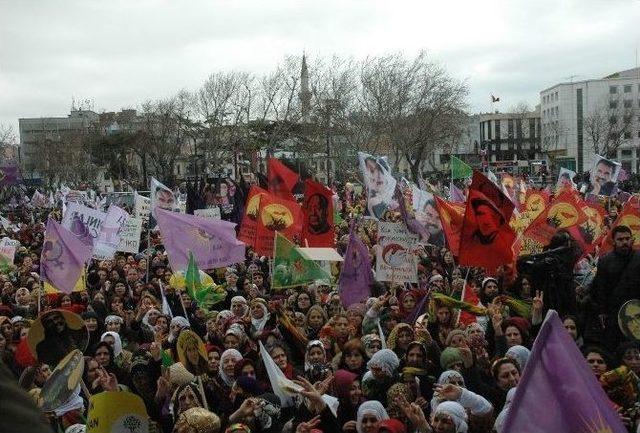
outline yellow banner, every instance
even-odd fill
[[[118,433],[122,432],[131,433],[149,433],[149,424],[148,417],[143,400],[138,396],[132,393],[119,391],[111,391],[109,392],[103,392],[93,395],[90,399],[86,427],[86,433]]]

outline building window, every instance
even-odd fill
[[[555,92],[555,101],[558,101],[558,92]]]
[[[625,92],[623,93],[631,93],[632,87],[632,85],[624,85],[623,91]]]
[[[632,157],[632,149],[622,149],[621,152],[621,156],[622,158],[627,157]]]
[[[632,100],[630,99],[625,99],[623,102],[624,109],[625,108],[632,108]]]
[[[617,109],[618,105],[618,101],[616,100],[610,100],[609,103],[609,108],[612,109]]]
[[[624,139],[631,139],[631,132],[629,131],[625,131],[624,134]]]
[[[609,93],[612,94],[617,94],[618,92],[617,86],[610,86],[609,89]]]

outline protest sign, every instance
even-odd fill
[[[90,397],[86,428],[86,433],[110,433],[114,432],[149,433],[149,424],[148,417],[143,400],[138,396],[130,392],[118,391],[100,392]]]
[[[78,236],[78,234],[74,229],[74,217],[77,216],[86,228],[86,231],[93,241],[94,245],[100,233],[103,224],[108,214],[99,210],[90,208],[81,204],[74,202],[72,202],[67,205],[66,211],[63,217],[61,224],[63,227],[73,232]]]
[[[148,222],[151,208],[151,200],[148,198],[138,194],[136,191],[134,194],[134,216],[143,220],[145,223]]]
[[[120,233],[120,240],[117,251],[135,253],[139,253],[140,240],[143,220],[140,218],[129,217],[125,222]]]
[[[215,206],[215,207],[204,209],[196,209],[193,214],[196,216],[207,218],[216,219],[221,219],[220,207]]]
[[[111,259],[117,250],[120,242],[120,233],[126,221],[129,217],[128,213],[122,209],[114,205],[110,205],[99,235],[95,244],[95,248],[93,252],[93,257],[102,260],[107,260]]]
[[[400,283],[406,282],[413,283],[417,283],[417,258],[414,249],[418,241],[418,236],[409,232],[403,223],[399,223],[385,222],[381,221],[378,225],[378,245],[376,263],[376,280]]]

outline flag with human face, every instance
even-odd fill
[[[594,164],[590,171],[590,187],[587,192],[594,195],[609,196],[613,195],[617,193],[617,181],[621,166],[619,162],[608,159],[599,155],[595,155]]]
[[[367,207],[369,214],[377,219],[381,219],[387,211],[397,208],[397,203],[394,198],[396,186],[396,181],[391,174],[391,171],[385,157],[376,157],[362,152],[358,152],[359,166],[364,179],[367,195]]]
[[[338,283],[342,305],[346,308],[357,303],[366,301],[370,295],[373,282],[369,252],[368,248],[360,239],[354,226],[352,226],[349,235],[349,240],[345,254],[343,264]]]
[[[501,192],[497,185],[479,172],[474,171],[466,206],[461,235],[459,253],[459,264],[463,266],[474,266],[483,267],[490,271],[494,270],[499,266],[513,263],[514,256],[512,247],[516,239],[516,234],[509,224],[515,206],[511,200]]]
[[[333,194],[332,190],[321,184],[308,179],[305,182],[304,202],[302,208],[304,218],[302,238],[309,247],[333,247],[335,244],[335,228],[333,218],[334,214],[333,209]]]
[[[180,208],[180,205],[173,191],[164,185],[152,176],[150,186],[150,210],[151,214],[156,220],[156,208],[158,208],[174,212],[179,212]]]
[[[550,309],[535,341],[526,367],[519,380],[511,406],[503,427],[503,433],[557,433],[601,433],[623,433],[627,431],[599,382],[575,343],[564,327],[556,312]]]
[[[236,238],[234,223],[172,212],[156,207],[156,213],[163,243],[167,251],[171,268],[175,270],[186,270],[189,259],[190,250],[196,258],[198,266],[202,269],[220,268],[245,261],[245,244]]]
[[[42,282],[47,282],[60,291],[67,293],[71,293],[84,268],[84,264],[91,257],[92,249],[81,241],[71,232],[50,218],[47,223],[40,261],[40,271]]]

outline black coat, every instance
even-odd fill
[[[640,299],[640,252],[634,251],[625,256],[619,254],[614,251],[599,259],[597,272],[592,285],[592,293],[596,306],[599,310],[600,314],[605,314],[611,316],[616,317],[621,306],[627,301],[631,299]]]

